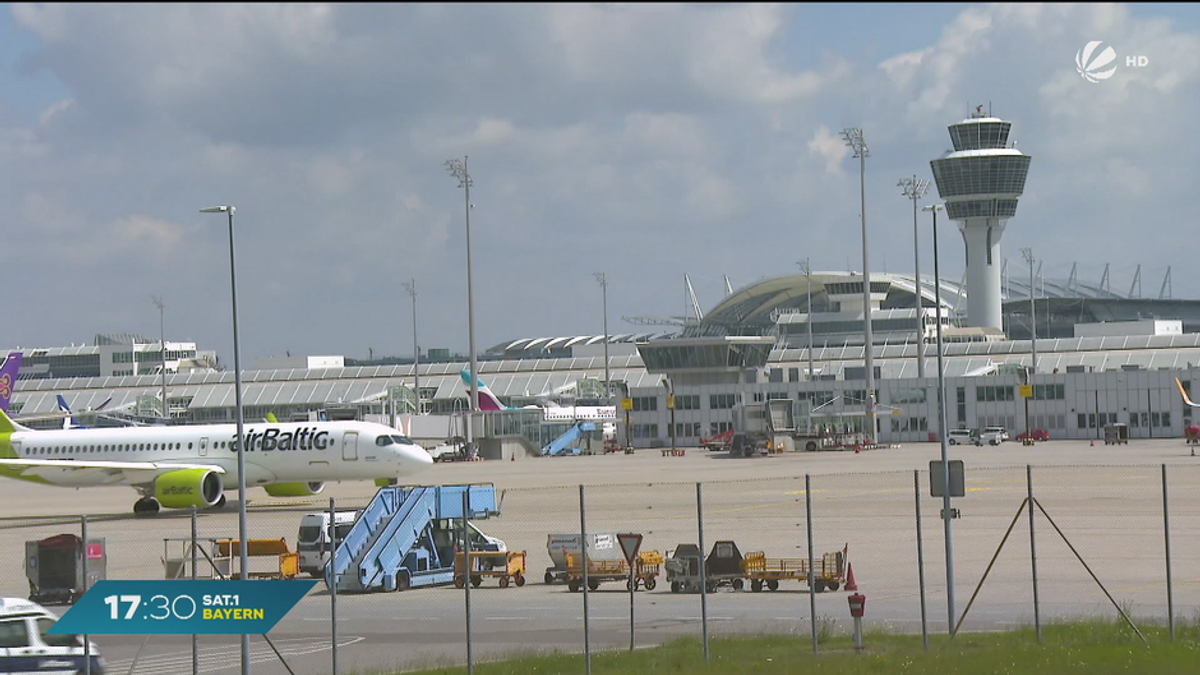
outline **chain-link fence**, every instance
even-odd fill
[[[866,627],[914,635],[994,630],[1068,619],[1126,614],[1134,624],[1196,618],[1200,600],[1200,466],[1058,466],[972,469],[950,520],[954,583],[948,588],[942,498],[930,496],[929,471],[791,476],[762,480],[577,486],[493,491],[495,504],[473,505],[469,541],[477,555],[465,576],[463,519],[449,497],[434,502],[433,518],[412,515],[416,489],[396,488],[392,508],[356,546],[361,552],[392,536],[398,541],[392,555],[347,557],[334,596],[322,567],[335,542],[325,541],[302,558],[322,581],[267,636],[251,636],[253,672],[308,674],[374,672],[481,662],[532,652],[579,652],[581,672],[590,672],[590,653],[644,647],[678,637],[695,638],[709,654],[709,637],[751,633],[795,635],[798,648],[820,650],[824,638],[852,631],[848,595],[866,596]],[[92,579],[223,578],[240,572],[224,541],[238,537],[237,509],[200,513],[194,522],[190,513],[163,512],[155,518],[88,518],[86,539],[103,547],[91,550]],[[241,644],[238,636],[104,636],[99,642],[111,673],[151,674],[238,671]],[[281,539],[295,552],[304,524],[329,525],[329,499],[303,505],[253,509],[249,520],[249,539]],[[30,571],[21,543],[82,532],[79,518],[34,518],[2,522],[9,545],[0,552],[0,565]],[[281,576],[292,572],[276,554],[251,557],[249,576]],[[37,595],[32,571],[29,586],[13,574],[3,581],[5,596]],[[621,534],[642,535],[632,569],[621,546]],[[336,512],[371,510],[371,500],[338,499]],[[348,530],[327,528],[322,537],[354,538]]]

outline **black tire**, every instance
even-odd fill
[[[472,576],[471,581],[473,587],[478,588],[482,583],[482,576]]]
[[[779,586],[778,580],[773,579],[766,581],[766,585],[769,590],[773,592],[778,590]]]
[[[601,583],[599,580],[589,579],[588,582],[588,587],[590,591],[596,591],[599,587]]]
[[[553,573],[549,571],[547,571],[544,576],[544,584],[553,584],[556,580],[556,579]]]
[[[751,583],[751,591],[757,593],[762,591],[763,587],[763,582],[760,580],[753,580]]]
[[[514,577],[514,582],[517,587],[523,587],[526,582],[526,578],[520,574],[515,574]]]
[[[508,577],[500,577],[499,584],[500,588],[506,588],[510,585],[510,581]]]
[[[582,586],[581,582],[573,580],[568,582],[568,587],[569,591],[573,593],[581,590]]]
[[[808,441],[806,444],[806,451],[817,451],[817,443],[814,441]]]
[[[739,578],[732,581],[732,586],[735,591],[741,591],[744,587],[744,580]]]
[[[948,445],[949,445],[953,446],[958,444],[956,440],[954,438],[950,438],[949,440],[948,438]]]
[[[459,575],[454,578],[454,586],[458,589],[463,589],[465,586],[465,580],[463,576]]]
[[[813,582],[813,589],[815,593],[823,593],[826,589],[826,585],[824,581],[820,579],[815,579]]]
[[[672,593],[677,593],[681,591],[681,583],[678,581],[672,581],[670,587]]]
[[[840,586],[839,582],[837,580],[828,582],[828,589],[831,591],[837,591]]]
[[[645,590],[650,591],[654,590],[656,587],[656,580],[653,576],[644,580],[644,586]]]

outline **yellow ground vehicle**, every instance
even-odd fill
[[[247,571],[245,578],[254,579],[293,579],[299,574],[299,554],[289,550],[285,539],[248,539],[247,558],[277,556],[278,568],[265,571]],[[240,559],[240,542],[236,539],[218,539],[215,543],[214,563],[231,571],[230,579],[242,579],[242,575],[234,562]],[[221,560],[229,561],[222,565]]]
[[[470,579],[473,587],[479,587],[485,577],[499,579],[499,586],[506,589],[511,583],[519,587],[524,586],[526,581],[525,551],[471,551],[470,556],[471,564]],[[465,567],[464,563],[465,553],[459,550],[455,553],[454,566],[454,584],[456,588],[464,588],[466,583]]]
[[[636,590],[639,585],[649,591],[656,587],[656,579],[660,572],[660,568],[663,563],[663,558],[657,550],[640,552],[635,562],[636,569],[632,579],[630,577],[630,565],[623,560],[588,560],[588,588],[593,591],[597,590],[601,583],[612,581],[625,581],[627,590],[632,587]],[[581,591],[583,584],[583,570],[581,558],[573,554],[567,554],[567,570],[566,574],[568,587],[571,592]]]
[[[767,558],[762,551],[746,553],[742,561],[742,570],[753,592],[760,592],[764,586],[771,591],[777,590],[781,580],[796,580],[807,584],[809,575],[808,558]],[[825,554],[814,563],[813,590],[819,593],[828,590],[836,591],[844,583],[845,565],[844,552],[838,551]]]

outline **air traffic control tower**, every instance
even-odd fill
[[[968,304],[968,326],[1002,328],[1000,240],[1008,219],[1014,216],[1026,179],[1031,158],[1017,150],[1009,141],[1011,123],[983,113],[981,105],[971,117],[948,127],[954,150],[931,162],[932,172],[949,218],[957,221],[965,242],[966,254],[966,285]]]

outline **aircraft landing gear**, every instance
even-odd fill
[[[156,514],[160,508],[158,501],[152,497],[144,497],[135,502],[133,509],[134,514],[145,515]]]

